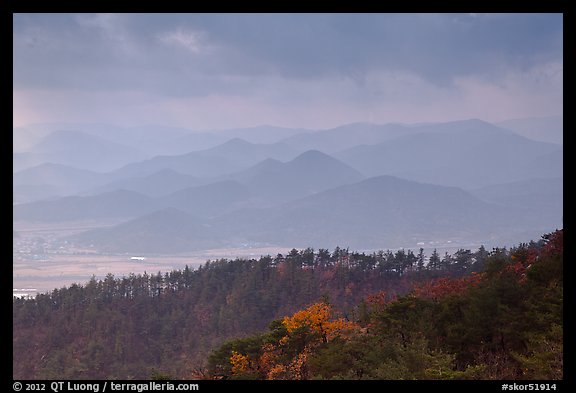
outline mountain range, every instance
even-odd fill
[[[73,137],[63,132],[48,133],[34,151],[14,154],[15,161],[25,155],[48,159],[53,152],[70,150],[67,160],[42,162],[14,173],[14,220],[55,222],[80,219],[121,218],[127,220],[119,225],[86,232],[71,238],[72,242],[113,252],[182,252],[205,247],[223,247],[249,245],[280,245],[290,247],[315,247],[350,246],[358,249],[411,246],[442,241],[488,243],[505,237],[512,242],[523,241],[527,233],[542,233],[562,226],[563,145],[533,139],[483,121],[473,120],[416,125],[355,123],[328,130],[311,131],[267,126],[190,134],[181,129],[167,128],[167,144],[197,138],[203,148],[173,155],[159,155],[142,159],[146,139],[160,144],[159,127],[146,129],[132,146],[126,144],[133,130],[120,129],[120,135],[107,143],[101,143],[111,128],[93,127],[100,134],[93,137],[83,132]],[[115,152],[128,162],[118,166],[118,160],[99,165],[74,165],[74,157],[81,157],[88,141],[94,142],[86,160],[93,161],[100,148],[104,158]],[[66,134],[71,144],[66,146]]]

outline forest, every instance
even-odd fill
[[[563,379],[563,229],[543,235],[541,239],[507,248],[464,250],[441,255],[435,250],[430,256],[404,249],[363,253],[337,247],[333,250],[309,248],[257,259],[209,260],[199,268],[117,277],[109,274],[105,279],[70,285],[30,299],[13,299],[13,379],[292,379],[532,379]]]

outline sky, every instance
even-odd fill
[[[436,122],[476,118],[492,122],[515,118],[563,115],[563,14],[316,14],[13,14],[13,123],[14,127],[46,122],[103,123],[130,126],[155,124],[205,130],[269,125],[322,129],[353,122],[402,123]]]

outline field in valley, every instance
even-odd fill
[[[64,224],[46,224],[15,222],[13,228],[17,235],[13,239],[13,293],[42,293],[74,283],[86,283],[93,275],[100,279],[112,272],[117,278],[133,273],[138,274],[146,272],[150,274],[184,268],[187,264],[193,270],[210,259],[245,257],[259,257],[263,255],[275,255],[288,252],[287,248],[235,248],[207,250],[175,255],[136,255],[126,254],[104,255],[90,249],[77,249],[70,247],[62,241],[63,237],[89,229],[111,225],[118,222],[107,221],[95,222],[84,221]],[[144,257],[144,259],[132,259],[132,257]]]

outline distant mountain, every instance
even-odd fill
[[[563,145],[563,116],[550,116],[548,117],[535,117],[515,119],[511,119],[496,123],[500,127],[511,130],[522,136],[538,141],[558,144]]]
[[[241,181],[260,196],[273,201],[285,201],[309,195],[345,184],[355,183],[365,177],[356,170],[330,156],[315,150],[311,150],[303,153],[294,159],[286,163],[268,159],[245,171],[238,174],[236,178]]]
[[[290,160],[298,155],[299,151],[292,148],[286,144],[281,143],[265,144],[257,144],[251,143],[239,138],[234,138],[224,143],[204,151],[203,154],[225,158],[234,162],[238,166],[246,167],[268,158],[273,158],[282,161]]]
[[[60,192],[60,191],[57,187],[49,185],[23,185],[13,186],[13,205],[25,203],[60,197],[67,195]]]
[[[268,212],[270,219],[257,230],[258,240],[275,243],[322,247],[341,245],[362,248],[409,246],[413,247],[419,242],[450,240],[454,242],[476,239],[488,240],[495,231],[509,226],[509,215],[504,210],[481,201],[461,189],[414,182],[390,176],[380,176],[330,190],[286,204],[275,212]]]
[[[224,176],[227,178],[233,179],[241,183],[245,184],[252,181],[257,178],[263,176],[267,176],[267,174],[271,174],[269,176],[273,177],[280,171],[281,171],[285,163],[272,158],[268,158],[260,162],[247,169],[231,174]]]
[[[148,176],[161,170],[168,169],[191,176],[209,178],[232,172],[239,169],[230,160],[217,156],[208,155],[201,152],[190,152],[190,153],[179,155],[161,155],[142,161],[131,163],[111,173],[112,177],[117,180],[138,177]]]
[[[47,135],[48,132],[27,127],[13,127],[13,136],[12,140],[13,144],[13,153],[22,153],[27,151],[43,137]]]
[[[199,185],[202,181],[194,176],[182,174],[171,169],[162,169],[149,175],[138,177],[134,177],[113,181],[96,188],[88,191],[91,195],[121,189],[137,192],[152,197],[164,196],[179,190]]]
[[[15,155],[14,160],[14,170],[18,171],[27,167],[49,162],[67,165],[82,169],[86,169],[99,172],[114,170],[130,162],[143,159],[147,156],[136,149],[107,140],[101,137],[78,131],[59,130],[51,133],[43,138],[26,152]]]
[[[196,151],[181,155],[167,156],[159,156],[140,162],[130,164],[114,172],[115,178],[122,178],[134,176],[145,176],[163,169],[171,169],[181,173],[203,178],[215,177],[239,171],[257,163],[267,158],[274,158],[282,160],[291,159],[299,153],[288,146],[281,144],[253,144],[236,138],[214,147],[206,150]]]
[[[241,208],[270,206],[279,202],[291,200],[345,184],[353,183],[363,178],[360,173],[335,159],[317,151],[309,151],[286,163],[267,159],[246,171],[238,173],[238,177],[243,182],[229,179],[202,184],[203,180],[168,169],[164,169],[147,176],[130,178],[112,182],[93,190],[97,194],[55,199],[41,204],[25,204],[15,210],[15,219],[40,220],[56,220],[59,216],[64,220],[110,216],[133,217],[139,213],[150,211],[151,208],[174,207],[200,217],[211,217],[221,215]],[[59,177],[74,184],[86,186],[88,180],[81,182],[84,171],[67,171],[59,166],[44,166],[44,174],[52,168]],[[223,155],[232,144],[251,147],[256,146],[240,140],[233,140],[217,149]],[[22,181],[26,179],[37,180],[36,176],[25,176],[29,171],[18,176]],[[118,210],[125,202],[127,207],[125,212]],[[121,198],[118,202],[111,200],[115,194]],[[129,201],[131,196],[135,198],[131,206]]]
[[[389,176],[380,176],[325,191],[275,207],[236,209],[203,222],[173,213],[169,216],[162,215],[161,223],[156,225],[147,215],[145,221],[132,220],[129,228],[137,228],[142,221],[147,232],[126,230],[124,225],[98,230],[98,238],[94,241],[87,232],[82,238],[83,244],[93,243],[104,250],[112,249],[125,252],[136,250],[132,245],[145,243],[139,236],[148,239],[152,233],[162,239],[169,239],[177,226],[178,251],[188,251],[214,244],[224,247],[237,247],[242,244],[299,247],[332,248],[337,245],[365,249],[396,247],[415,247],[419,244],[465,244],[469,242],[488,245],[503,238],[510,240],[521,238],[530,233],[553,230],[554,222],[544,222],[538,217],[526,213],[532,210],[488,203],[459,188],[420,183]],[[167,245],[155,251],[150,239],[149,252],[162,252],[168,250]],[[169,217],[178,217],[173,225],[169,225]],[[189,239],[187,246],[182,239]],[[227,187],[239,187],[228,183]]]
[[[59,164],[48,163],[42,164],[16,172],[12,177],[13,191],[13,198],[15,203],[21,203],[37,201],[58,196],[72,195],[89,188],[95,187],[106,181],[106,175],[84,169],[80,169],[65,165]]]
[[[210,227],[188,214],[180,210],[172,208],[165,208],[128,221],[110,228],[101,228],[88,231],[68,238],[73,242],[87,246],[91,246],[106,252],[132,252],[140,255],[153,253],[176,253],[193,249],[202,249],[219,246],[219,244]]]
[[[208,218],[216,215],[220,215],[248,205],[251,199],[254,195],[248,188],[235,181],[223,181],[185,189],[171,194],[159,200],[162,205],[177,208],[198,217],[203,217]]]
[[[117,190],[112,192],[91,196],[72,196],[59,198],[51,200],[32,202],[13,206],[13,220],[59,222],[86,219],[121,217],[135,217],[151,211],[156,208],[156,202],[152,199],[143,195],[130,191],[122,190]]]
[[[45,164],[14,173],[13,220],[58,221],[105,218],[128,219],[124,224],[87,233],[80,238],[81,244],[109,250],[157,250],[193,250],[201,247],[253,245],[277,245],[291,247],[321,247],[348,246],[360,249],[415,246],[432,242],[469,242],[489,244],[495,239],[517,242],[560,227],[562,218],[563,149],[561,145],[528,139],[512,131],[478,120],[406,126],[390,124],[381,126],[363,123],[347,125],[329,130],[315,131],[261,127],[224,131],[216,138],[200,133],[193,136],[182,129],[166,129],[168,151],[179,146],[169,144],[189,138],[211,147],[176,155],[162,155],[134,162],[104,173],[60,163]],[[119,128],[120,135],[113,137],[112,128],[94,126],[99,135],[82,132],[53,132],[36,144],[33,152],[14,153],[14,160],[45,158],[59,152],[63,160],[110,165],[116,159],[128,160],[141,147],[162,142],[162,127],[142,128],[143,133],[128,146],[119,143],[141,132],[136,128]],[[282,142],[254,143],[240,137],[271,141],[284,137]],[[210,146],[220,137],[233,139]]]
[[[422,182],[468,188],[475,188],[487,185],[515,181],[535,177],[558,177],[562,172],[561,159],[554,160],[560,149],[559,145],[533,141],[480,120],[463,121],[414,127],[419,132],[394,139],[380,144],[368,146],[356,146],[334,155],[337,158],[368,176],[391,175]],[[529,165],[531,161],[544,156],[547,166],[540,166],[537,175]]]
[[[494,185],[484,187],[469,191],[474,195],[483,200],[494,203],[513,208],[521,208],[526,209],[527,213],[540,218],[542,222],[549,225],[553,223],[561,227],[563,216],[563,180],[560,176],[556,178],[536,178],[517,182]]]
[[[296,129],[264,125],[255,127],[231,129],[199,131],[185,128],[160,125],[152,125],[128,127],[122,127],[107,125],[79,124],[67,126],[83,130],[92,134],[100,136],[112,141],[136,148],[151,155],[174,155],[183,154],[193,151],[206,150],[234,138],[239,138],[255,144],[271,144],[296,134],[311,131],[306,129]]]
[[[173,138],[168,138],[162,134],[153,136],[138,142],[138,145],[144,150],[152,153],[152,156],[161,155],[167,156],[172,155],[180,155],[195,151],[205,150],[226,142],[230,138],[216,133],[208,132],[194,132],[190,131]]]
[[[261,126],[217,131],[213,131],[214,135],[225,136],[228,138],[239,138],[252,143],[261,144],[272,144],[299,134],[311,132],[313,130],[307,129],[297,129],[265,125]]]
[[[564,165],[563,154],[563,148],[558,148],[535,156],[529,160],[522,166],[517,166],[511,171],[515,178],[521,179],[526,177],[526,173],[532,174],[532,177],[554,177],[563,176],[563,169]]]
[[[371,145],[381,143],[402,136],[408,135],[416,132],[413,128],[398,124],[390,124],[380,125],[369,123],[353,123],[330,129],[312,132],[306,132],[284,139],[282,142],[302,151],[315,149],[328,153],[333,153],[358,145]]]

